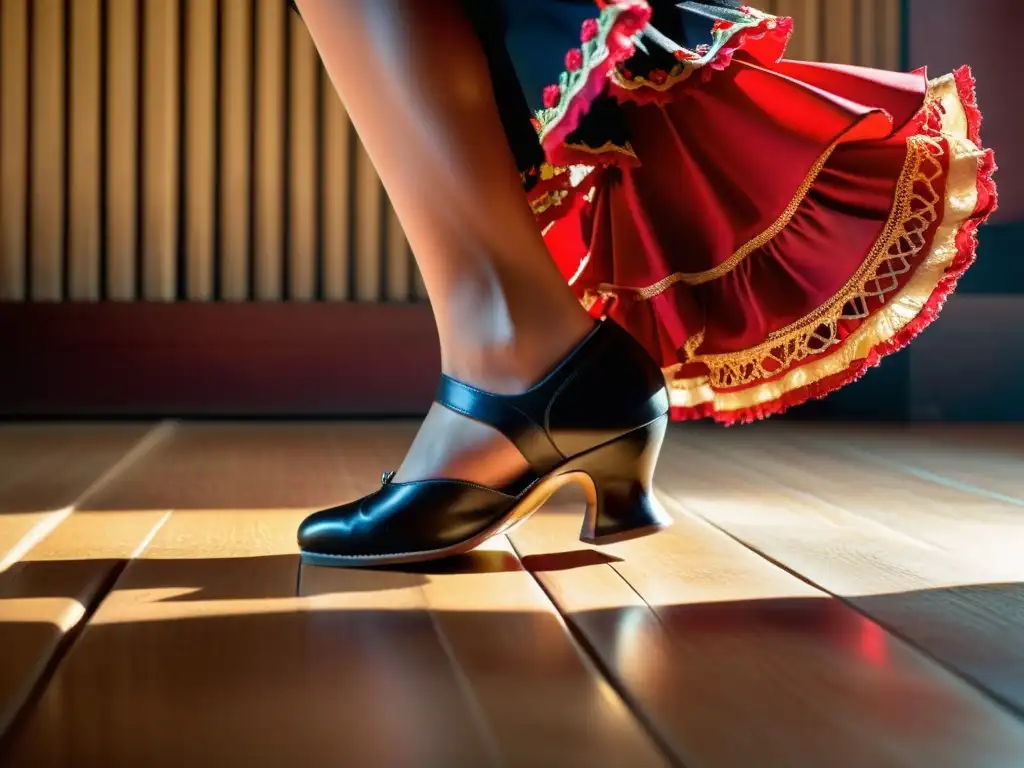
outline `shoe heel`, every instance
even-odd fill
[[[663,441],[668,421],[667,415],[582,456],[574,469],[588,476],[591,482],[583,482],[587,495],[587,507],[579,539],[588,544],[605,545],[640,537],[657,532],[671,525],[672,520],[653,493],[653,474]]]

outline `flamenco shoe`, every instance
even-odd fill
[[[492,536],[505,533],[529,517],[559,488],[574,481],[583,487],[588,502],[579,539],[590,544],[608,544],[647,535],[670,525],[670,518],[652,493],[652,477],[668,423],[669,401],[662,373],[638,342],[611,321],[602,322],[535,386],[521,395],[492,395],[443,375],[435,399],[440,405],[497,429],[517,447],[531,468],[503,488],[492,488],[460,480],[438,479],[394,483],[393,472],[385,472],[379,490],[356,501],[312,514],[299,526],[298,537],[302,560],[305,564],[342,567],[391,565],[436,559],[465,553]]]

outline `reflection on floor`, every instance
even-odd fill
[[[598,550],[579,543],[580,499],[562,495],[520,529],[463,558],[396,571],[300,568],[293,529],[306,512],[372,491],[383,469],[396,465],[413,431],[404,424],[167,424],[8,425],[0,428],[0,760],[3,766],[351,766],[359,768],[526,766],[741,768],[979,768],[1024,765],[1024,428],[878,428],[768,424],[728,431],[695,425],[672,430],[659,471],[659,488],[677,523],[663,534]]]

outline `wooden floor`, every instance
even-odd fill
[[[361,768],[524,766],[743,768],[1024,768],[1024,428],[890,428],[765,425],[727,430],[694,425],[672,431],[659,470],[659,487],[677,525],[663,534],[598,550],[578,543],[581,501],[561,496],[523,527],[470,556],[418,568],[366,571],[299,567],[293,529],[306,512],[369,492],[401,456],[413,430],[405,424],[151,423],[0,426],[0,766],[350,766]]]

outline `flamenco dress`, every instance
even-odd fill
[[[924,70],[906,73],[784,59],[793,22],[729,0],[597,0],[503,0],[487,3],[465,2],[488,58],[506,136],[519,164],[525,192],[551,254],[583,306],[596,317],[610,317],[635,337],[658,363],[668,383],[673,419],[711,418],[726,424],[752,421],[823,396],[857,379],[885,355],[903,347],[932,321],[975,256],[977,226],[996,208],[993,154],[981,146],[973,79],[968,67],[931,80]]]

